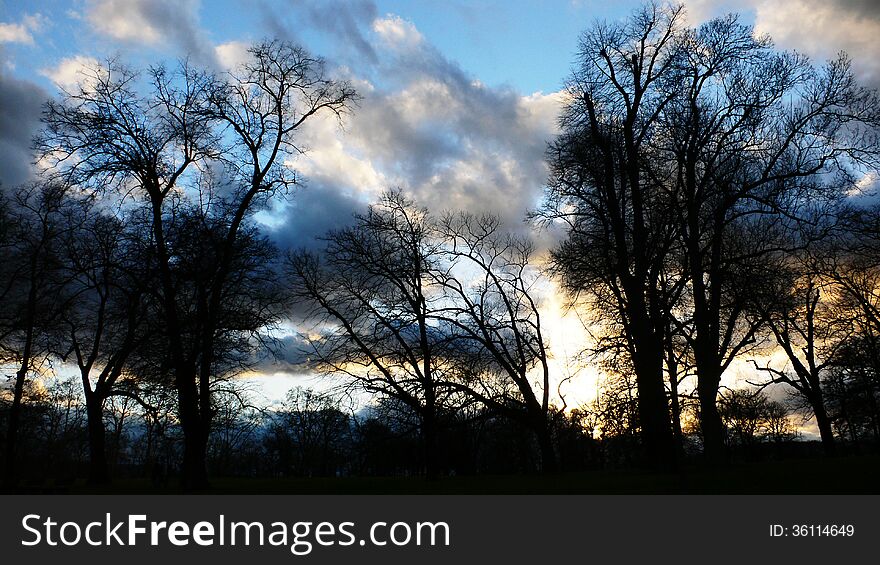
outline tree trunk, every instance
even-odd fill
[[[181,480],[181,485],[183,489],[189,491],[204,490],[210,487],[208,479],[206,460],[207,442],[204,441],[203,436],[200,430],[195,430],[191,429],[184,429],[184,453]]]
[[[672,415],[672,426],[673,436],[675,443],[675,447],[677,455],[681,455],[684,449],[684,441],[683,432],[681,426],[681,408],[678,387],[678,381],[676,373],[670,376],[670,395]]]
[[[439,445],[437,430],[436,419],[432,411],[428,411],[423,415],[422,424],[422,435],[424,455],[424,460],[426,479],[430,481],[434,481],[439,480],[440,476]]]
[[[178,395],[181,423],[184,436],[184,453],[181,471],[181,485],[185,491],[203,490],[209,487],[206,462],[207,448],[206,436],[199,410],[199,402],[196,384],[193,378],[178,378]]]
[[[705,370],[701,375],[698,367],[698,393],[700,405],[700,424],[703,437],[704,455],[708,463],[712,465],[722,464],[726,462],[726,451],[724,441],[724,426],[717,405],[717,396],[720,383],[720,376],[716,372],[710,375]]]
[[[670,470],[674,465],[674,448],[662,372],[662,348],[652,346],[646,339],[637,340],[637,350],[633,357],[638,393],[639,420],[643,445],[649,465],[658,470]]]
[[[709,321],[707,301],[699,298],[704,291],[702,283],[698,283],[699,293],[695,295],[699,304],[695,309],[696,338],[693,349],[697,379],[697,387],[700,409],[700,425],[703,438],[703,452],[706,462],[712,465],[724,465],[727,461],[727,452],[724,439],[724,426],[717,405],[717,399],[722,373],[722,363],[719,353],[719,337],[717,331],[717,324],[713,326]]]
[[[554,473],[558,471],[559,467],[553,444],[552,437],[545,418],[542,417],[540,426],[536,428],[536,434],[541,456],[541,471],[544,473]]]
[[[183,335],[177,312],[177,294],[171,271],[171,265],[163,224],[162,207],[164,198],[158,188],[154,188],[151,192],[153,224],[153,232],[156,242],[161,283],[163,291],[162,301],[166,320],[171,357],[178,397],[179,417],[184,436],[184,454],[181,470],[181,486],[186,490],[200,490],[208,488],[206,457],[207,444],[199,411],[199,398],[196,372],[194,366],[186,360],[182,349]]]
[[[111,481],[106,454],[106,440],[102,406],[104,400],[98,394],[86,392],[87,419],[89,446],[89,472],[88,483],[94,485],[107,484]]]
[[[681,426],[681,407],[678,386],[678,362],[676,358],[671,336],[672,332],[671,327],[667,325],[667,339],[666,364],[670,390],[670,400],[672,420],[672,430],[675,447],[676,460],[683,460],[684,452],[684,443],[683,434]]]
[[[12,487],[16,484],[17,480],[16,458],[17,454],[17,440],[20,418],[21,406],[23,395],[23,391],[29,360],[25,360],[16,375],[16,379],[13,394],[13,400],[9,411],[7,431],[6,435],[4,481],[5,485]]]
[[[813,409],[819,431],[824,452],[826,456],[831,457],[836,456],[836,444],[830,419],[821,399],[815,399],[813,402]]]
[[[35,329],[35,313],[37,298],[35,256],[33,257],[31,267],[31,283],[29,289],[25,322],[26,328],[24,345],[22,351],[21,363],[17,372],[13,393],[13,400],[10,408],[6,438],[6,448],[5,452],[6,462],[4,473],[4,483],[13,488],[17,481],[16,459],[17,455],[17,440],[25,380],[31,364],[33,352]]]

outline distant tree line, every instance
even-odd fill
[[[880,98],[857,83],[844,55],[819,68],[797,53],[779,51],[731,14],[690,29],[680,7],[652,2],[621,23],[598,24],[583,34],[560,120],[560,134],[547,148],[550,175],[533,222],[562,236],[547,258],[492,214],[426,210],[400,190],[390,190],[344,228],[329,231],[307,250],[278,250],[261,232],[253,215],[294,191],[300,181],[285,161],[300,152],[298,129],[316,114],[343,117],[360,101],[350,84],[329,77],[322,61],[283,41],[255,44],[245,65],[221,75],[182,64],[136,72],[115,61],[90,71],[78,87],[47,103],[35,145],[39,180],[3,191],[0,221],[0,364],[11,375],[0,399],[4,478],[11,487],[51,472],[75,477],[85,464],[90,482],[106,483],[112,475],[147,475],[160,484],[177,475],[186,489],[205,488],[210,474],[252,476],[421,475],[572,470],[639,465],[668,470],[689,460],[724,461],[795,454],[796,417],[816,421],[824,454],[880,448],[880,207],[854,195],[880,168]],[[560,393],[541,303],[551,281],[559,285],[594,334],[578,362],[598,368],[604,378],[594,402],[570,409]],[[293,322],[306,340],[304,369],[341,380],[345,394],[371,398],[364,406],[344,408],[341,395],[294,388],[282,406],[259,405],[237,378],[277,350],[278,326]],[[748,375],[750,387],[730,390],[721,379],[735,370]]]

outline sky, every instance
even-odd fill
[[[63,87],[75,84],[83,68],[114,56],[136,67],[187,57],[194,63],[221,71],[241,61],[250,42],[276,37],[297,43],[325,59],[332,75],[350,80],[364,99],[343,124],[331,119],[310,120],[299,141],[309,150],[291,164],[307,181],[293,199],[260,216],[268,231],[280,246],[302,245],[350,217],[386,189],[402,186],[422,205],[438,211],[448,209],[495,212],[514,230],[527,231],[523,218],[538,202],[547,173],[543,158],[546,144],[554,136],[562,89],[582,31],[598,20],[624,19],[639,3],[602,0],[477,0],[473,1],[381,0],[148,0],[0,1],[0,184],[12,187],[33,175],[28,144],[38,127],[41,104]],[[880,87],[880,13],[873,0],[691,0],[685,3],[693,25],[728,12],[737,12],[760,33],[770,33],[779,48],[795,49],[821,61],[844,49],[851,56],[861,81]],[[584,338],[576,316],[564,313],[561,299],[551,290],[544,299],[550,344],[562,374],[566,358],[576,354]],[[295,371],[292,352],[289,361],[261,369],[272,378],[259,378],[259,385],[269,397],[278,397],[292,384],[309,384]],[[590,373],[567,385],[570,403],[585,399],[595,388],[596,374]],[[536,233],[540,246],[549,247],[553,234]]]

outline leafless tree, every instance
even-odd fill
[[[760,329],[765,322],[749,302],[775,256],[790,251],[790,233],[828,212],[855,180],[849,171],[877,167],[880,103],[875,93],[858,85],[844,55],[817,69],[803,55],[775,51],[768,37],[758,37],[734,15],[717,18],[693,30],[681,26],[681,9],[650,4],[636,12],[626,25],[600,26],[587,35],[563,123],[563,134],[551,150],[550,217],[568,220],[570,237],[554,256],[570,291],[588,291],[619,307],[619,318],[631,340],[637,378],[645,378],[645,353],[655,384],[662,356],[657,352],[670,311],[694,355],[705,453],[712,462],[723,459],[723,431],[716,403],[721,376],[735,359],[760,344]],[[671,269],[673,274],[673,301],[665,301],[658,280]],[[640,405],[646,401],[639,385]]]
[[[735,389],[724,392],[720,403],[720,413],[727,432],[728,441],[748,451],[754,452],[755,447],[761,442],[767,440],[778,443],[793,437],[795,432],[790,420],[791,410],[781,402],[769,398],[763,390]]]
[[[75,90],[48,104],[44,116],[45,127],[36,144],[42,161],[56,173],[79,187],[99,191],[116,189],[148,203],[158,276],[157,291],[167,333],[168,357],[178,395],[179,413],[185,436],[183,483],[188,489],[207,486],[205,459],[212,415],[210,385],[216,357],[215,336],[226,288],[237,253],[240,234],[252,213],[278,193],[287,191],[297,182],[284,161],[301,150],[294,137],[304,121],[321,112],[344,113],[357,98],[350,85],[327,78],[322,61],[287,43],[274,41],[251,46],[249,61],[240,68],[220,77],[182,65],[175,72],[156,66],[147,71],[147,86],[140,83],[138,74],[112,61],[104,68],[95,70]],[[198,328],[200,343],[194,356],[184,350],[185,323],[181,318],[179,292],[174,273],[176,243],[169,240],[169,225],[175,204],[188,200],[199,206],[219,234],[212,264],[204,266],[207,280]]]
[[[835,454],[835,439],[826,404],[824,386],[828,369],[839,357],[839,353],[855,330],[850,315],[835,304],[833,286],[808,264],[801,263],[787,268],[780,264],[777,269],[778,283],[768,295],[765,318],[778,346],[785,354],[787,361],[786,367],[775,367],[769,362],[762,364],[752,360],[755,369],[770,376],[766,383],[753,383],[762,386],[781,383],[790,387],[809,407],[816,421],[825,453],[830,456]]]
[[[880,291],[880,210],[876,205],[872,207],[851,207],[843,210],[839,229],[816,257],[814,263],[823,281],[827,281],[832,298],[830,307],[834,309],[836,319],[846,330],[845,337],[837,343],[832,356],[826,364],[828,369],[825,381],[832,423],[841,436],[858,448],[866,438],[880,443]]]
[[[558,467],[552,437],[551,380],[548,349],[543,332],[540,308],[536,298],[541,280],[533,265],[534,247],[528,240],[505,232],[497,216],[460,213],[443,216],[435,229],[435,236],[442,244],[441,256],[443,260],[432,274],[445,298],[429,316],[449,328],[450,355],[464,364],[452,386],[461,388],[494,412],[521,422],[535,433],[541,453],[543,471],[554,471]]]
[[[66,232],[76,229],[75,203],[66,197],[67,189],[64,185],[36,183],[19,188],[13,195],[8,236],[9,254],[4,257],[4,280],[0,281],[3,302],[0,317],[0,356],[3,362],[16,367],[6,433],[4,455],[5,461],[4,480],[12,484],[17,479],[15,464],[17,453],[16,444],[23,393],[28,376],[43,366],[51,351],[53,331],[65,306],[64,279],[61,257],[61,250]]]
[[[108,483],[110,479],[106,450],[104,405],[112,396],[124,396],[139,402],[135,385],[125,371],[130,356],[145,340],[147,313],[146,290],[149,286],[148,277],[131,240],[141,234],[126,229],[124,220],[89,206],[83,209],[83,217],[78,229],[69,232],[64,244],[65,249],[62,255],[66,283],[65,290],[70,297],[67,306],[61,314],[61,326],[55,352],[63,361],[72,360],[78,369],[86,403],[90,453],[89,481],[94,484]]]
[[[682,9],[650,3],[635,11],[626,22],[600,23],[581,36],[575,70],[567,85],[568,98],[560,123],[563,132],[550,147],[548,158],[551,169],[545,203],[536,216],[547,222],[564,221],[569,236],[553,253],[555,269],[569,294],[584,297],[621,326],[636,376],[642,438],[649,461],[660,466],[671,465],[674,449],[663,376],[664,344],[671,306],[660,282],[676,243],[675,223],[671,222],[672,200],[665,186],[655,178],[663,171],[648,155],[660,128],[662,111],[678,93],[671,85],[686,32]],[[666,288],[676,294],[681,282]]]
[[[341,409],[338,400],[331,395],[306,388],[296,387],[288,392],[284,406],[275,411],[275,419],[269,428],[270,436],[266,441],[271,447],[283,472],[306,476],[332,476],[352,463],[345,461],[346,452],[351,448],[352,430],[351,417]]]
[[[402,402],[417,415],[420,423],[427,477],[432,478],[439,476],[438,445],[438,415],[444,399],[444,389],[440,387],[447,365],[442,354],[446,338],[432,323],[430,314],[439,298],[430,288],[440,245],[432,240],[426,211],[415,207],[398,191],[386,195],[364,215],[356,216],[355,226],[331,232],[324,238],[326,246],[320,255],[304,251],[292,254],[288,262],[293,295],[304,311],[304,316],[321,332],[311,341],[317,366],[323,370],[347,375],[369,392],[385,394]]]

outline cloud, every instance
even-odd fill
[[[792,0],[783,3],[761,0],[755,3],[756,17],[756,31],[770,34],[779,46],[798,49],[819,60],[831,58],[840,50],[846,51],[852,58],[855,70],[863,81],[875,87],[880,86],[880,62],[876,56],[880,51],[880,17],[873,2],[850,0]]]
[[[357,84],[363,99],[341,128],[335,118],[314,118],[306,122],[296,139],[308,151],[291,163],[308,181],[288,204],[265,216],[270,219],[272,237],[281,247],[315,245],[308,240],[342,224],[388,189],[400,187],[435,214],[448,210],[497,213],[510,229],[525,232],[524,216],[538,204],[547,173],[544,157],[546,145],[556,133],[556,118],[561,105],[561,93],[523,95],[509,88],[491,88],[472,77],[432,46],[413,24],[392,14],[367,20],[370,10],[364,10],[356,27],[370,43],[354,66],[357,75],[347,68],[337,68],[333,72]],[[341,41],[351,32],[333,27],[328,31]],[[363,77],[382,77],[375,85]]]
[[[38,86],[28,81],[18,79],[5,75],[0,69],[0,183],[5,187],[13,186],[29,180],[33,173],[32,163],[33,157],[30,151],[31,139],[39,127],[42,104],[49,96]]]
[[[374,3],[370,0],[290,0],[290,6],[305,19],[306,23],[312,28],[333,36],[339,39],[339,45],[352,52],[349,56],[358,56],[364,59],[369,63],[375,63],[377,59],[375,49],[368,37],[366,23],[372,22],[378,16],[378,11]]]
[[[239,67],[250,59],[250,55],[248,51],[250,44],[242,41],[231,41],[216,46],[214,49],[216,58],[222,68],[226,70],[232,70]]]
[[[201,63],[208,64],[216,63],[214,48],[208,40],[205,33],[200,27],[198,21],[199,0],[88,0],[85,13],[85,17],[95,30],[118,41],[155,47],[171,44]]]
[[[402,18],[393,14],[389,14],[384,18],[378,18],[373,21],[372,28],[375,33],[380,37],[385,44],[395,49],[415,49],[421,46],[424,39],[413,23],[402,19]]]
[[[74,56],[62,59],[55,67],[40,69],[39,74],[48,78],[61,87],[69,91],[88,77],[90,71],[92,71],[100,67],[99,61],[92,57],[81,55]]]
[[[24,25],[18,24],[12,24],[0,23],[0,42],[5,43],[18,43],[33,44],[33,37]]]
[[[743,0],[736,2],[729,0],[686,0],[691,22],[698,23],[725,13],[749,11],[753,13],[757,33],[768,33],[779,48],[794,49],[809,55],[819,62],[832,58],[840,51],[846,51],[853,60],[854,69],[862,81],[872,87],[880,87],[880,60],[876,55],[880,50],[880,13],[874,0]]]
[[[19,43],[33,45],[34,39],[32,34],[40,31],[48,24],[48,18],[38,13],[31,15],[25,15],[22,19],[21,23],[16,24],[0,22],[0,43]]]
[[[303,373],[309,371],[311,348],[306,337],[298,334],[292,326],[289,331],[285,330],[283,335],[275,336],[271,348],[271,354],[254,359],[254,364],[249,368],[255,373],[269,374],[278,372],[291,373]]]
[[[273,213],[273,238],[281,245],[306,245],[308,239],[350,220],[350,214],[376,199],[385,190],[399,187],[436,214],[449,209],[497,213],[512,230],[527,231],[523,221],[527,212],[536,207],[547,173],[544,157],[546,144],[556,132],[556,119],[561,103],[561,93],[523,95],[510,89],[487,87],[449,60],[424,38],[413,24],[391,14],[358,25],[370,29],[371,50],[377,57],[374,65],[363,59],[355,68],[364,76],[382,76],[378,86],[350,75],[348,68],[335,71],[359,84],[363,99],[353,113],[344,119],[344,129],[332,118],[308,120],[297,138],[308,152],[291,163],[309,182],[292,200],[292,204]]]
[[[258,220],[264,223],[264,231],[280,250],[287,250],[305,248],[314,249],[320,247],[318,239],[329,230],[343,227],[352,223],[354,214],[365,211],[367,203],[354,192],[345,191],[339,185],[308,181],[305,185],[298,190],[290,201],[282,203],[269,212],[258,216]]]

